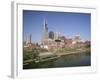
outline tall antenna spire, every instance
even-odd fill
[[[48,28],[47,23],[45,18],[44,17],[43,26],[43,32],[42,43],[44,44],[48,39]]]
[[[47,22],[45,18],[44,19],[43,28],[45,29],[47,25]]]

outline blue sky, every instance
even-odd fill
[[[23,10],[23,33],[24,39],[30,35],[31,33],[32,35],[32,42],[40,42],[42,37],[42,31],[43,27],[44,19],[46,19],[48,26],[49,31],[59,32],[65,36],[68,37],[73,37],[77,34],[80,34],[81,38],[81,39],[86,40],[90,40],[91,28],[91,14],[87,13],[76,13],[72,12],[74,13],[68,12],[57,12],[39,11],[27,10]]]

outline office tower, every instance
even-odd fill
[[[43,32],[42,43],[43,45],[47,45],[48,43],[48,36],[49,38],[48,33],[48,26],[46,20],[44,20],[43,27]]]
[[[54,39],[54,32],[52,31],[49,32],[49,37],[50,39]]]

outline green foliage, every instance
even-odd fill
[[[37,48],[33,48],[35,49],[32,49],[32,54],[34,59],[38,57],[39,53],[39,50]]]
[[[85,47],[86,48],[90,48],[90,44],[86,44]]]
[[[29,51],[25,51],[24,49],[23,54],[23,60],[33,59],[32,58],[32,53]]]
[[[36,48],[35,48],[31,50],[30,51],[26,50],[23,51],[23,60],[35,59],[38,58],[39,52],[40,51]]]

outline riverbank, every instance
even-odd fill
[[[44,62],[48,61],[55,60],[62,56],[71,54],[75,54],[82,53],[80,54],[85,53],[90,53],[90,49],[78,49],[74,51],[71,51],[61,52],[55,53],[51,53],[51,55],[49,51],[48,54],[42,53],[40,55],[38,59],[34,59],[26,60],[23,62],[23,65],[27,65],[31,63],[35,64],[36,63]]]
[[[79,53],[75,54],[70,54],[62,56],[60,56],[56,59],[51,60],[47,60],[45,63],[45,61],[37,63],[31,63],[27,65],[23,65],[23,69],[34,69],[47,68],[56,68],[60,67],[58,68],[63,67],[72,67],[85,66],[90,66],[91,64],[91,55],[88,53],[89,54],[85,53]]]
[[[90,49],[82,49],[84,50],[80,49],[82,50],[70,51],[69,51],[61,53],[55,53],[56,55],[61,56],[72,54],[83,53],[90,53]]]

